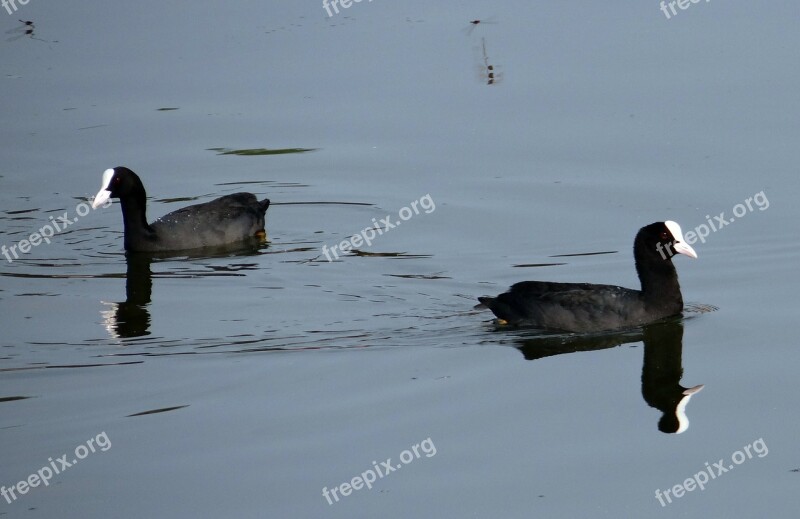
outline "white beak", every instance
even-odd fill
[[[95,196],[92,202],[92,208],[95,209],[110,200],[111,192],[102,188]]]
[[[92,208],[95,209],[109,201],[112,192],[109,189],[112,178],[115,172],[113,168],[110,168],[104,171],[101,182],[101,189],[94,198],[92,204]]]
[[[696,259],[698,258],[697,254],[692,247],[684,242],[680,242],[676,241],[673,245],[673,248],[677,253],[684,254],[692,258]]]
[[[674,237],[673,248],[676,253],[683,254],[695,259],[698,258],[697,254],[692,247],[685,242],[680,225],[673,221],[666,221],[665,225]]]

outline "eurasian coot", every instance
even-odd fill
[[[113,198],[120,198],[124,224],[124,246],[127,251],[140,252],[174,251],[226,245],[251,238],[265,235],[265,214],[270,202],[267,198],[259,202],[252,193],[237,193],[221,197],[209,202],[189,206],[170,213],[149,224],[146,218],[146,193],[140,178],[132,171],[124,166],[105,170],[102,177],[102,187],[95,197],[91,207],[96,208]]]
[[[575,332],[594,332],[621,329],[638,326],[670,316],[680,314],[683,308],[683,301],[676,271],[671,258],[676,252],[697,259],[695,251],[685,242],[679,225],[673,221],[653,223],[640,229],[634,241],[634,255],[637,273],[641,283],[641,291],[615,286],[584,283],[566,283],[531,281],[516,283],[506,292],[496,297],[483,297],[477,298],[497,316],[499,324],[536,327],[547,330]]]

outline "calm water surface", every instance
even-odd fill
[[[62,216],[74,222],[45,242],[0,262],[0,484],[17,492],[0,498],[3,517],[656,517],[790,517],[797,513],[800,466],[797,369],[800,357],[792,325],[797,315],[798,95],[796,8],[793,2],[699,2],[667,19],[657,4],[574,3],[388,2],[355,3],[330,17],[319,2],[170,3],[30,2],[11,15],[1,10],[0,243],[8,249]],[[638,227],[665,218],[708,236],[694,244],[700,259],[676,258],[685,300],[692,302],[685,318],[624,334],[544,337],[530,330],[496,330],[475,299],[526,279],[637,285],[630,247]],[[141,175],[149,194],[149,218],[242,189],[270,199],[267,245],[173,257],[125,256],[119,206],[89,211],[83,203],[98,190],[103,169],[124,164]],[[329,263],[323,252],[385,218],[400,224]],[[17,483],[44,469],[60,473],[21,494]],[[296,153],[235,155],[222,150],[311,149]]]

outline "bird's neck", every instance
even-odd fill
[[[636,268],[641,284],[641,292],[646,303],[652,305],[665,308],[670,313],[676,313],[681,311],[683,307],[682,296],[676,270],[670,259],[654,263],[645,263],[636,257]],[[642,267],[647,264],[647,268]]]
[[[126,250],[128,243],[132,236],[153,236],[154,232],[147,222],[146,211],[146,195],[139,197],[133,197],[120,200],[123,215]]]

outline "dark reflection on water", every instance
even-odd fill
[[[123,362],[101,363],[60,364],[56,365],[40,365],[20,367],[0,368],[0,372],[6,372],[27,371],[45,369],[64,369],[89,368],[115,366],[123,366],[139,364],[143,363],[143,361],[127,361]]]
[[[27,396],[10,396],[8,397],[0,397],[0,403],[14,401],[28,399],[33,397]]]
[[[112,308],[103,312],[104,320],[107,329],[113,338],[132,338],[150,335],[151,316],[148,308],[151,303],[153,280],[154,275],[151,268],[153,262],[174,259],[174,253],[126,253],[127,268],[126,275],[126,300],[110,304]],[[195,256],[182,255],[179,259],[205,259],[221,257],[234,257],[253,256],[259,254],[261,249],[269,246],[256,240],[250,242],[209,249],[204,249]],[[219,275],[242,275],[237,271],[257,269],[256,263],[237,263],[221,266],[208,266],[211,271],[193,272],[183,269],[179,272],[168,273],[157,277],[191,277]]]
[[[596,252],[570,253],[553,255],[549,256],[551,258],[560,258],[575,257],[590,256],[612,254],[618,253],[618,251],[598,251]],[[512,267],[519,268],[542,267],[566,265],[568,263],[558,262],[550,262],[546,263],[516,264]]]
[[[686,407],[692,395],[700,391],[703,385],[687,388],[679,385],[683,373],[682,356],[683,322],[679,319],[671,319],[647,325],[643,328],[614,333],[583,335],[543,335],[518,339],[516,346],[522,353],[526,360],[536,360],[557,355],[587,351],[594,351],[612,348],[623,344],[639,342],[644,342],[644,355],[642,371],[642,395],[647,404],[661,411],[663,414],[658,423],[658,429],[665,433],[682,433],[689,427],[689,421],[685,413]]]
[[[642,373],[642,395],[649,405],[662,411],[663,415],[658,424],[659,430],[666,433],[679,433],[685,431],[689,424],[685,414],[685,408],[693,394],[701,390],[703,385],[686,388],[679,384],[683,373],[682,360],[682,347],[683,327],[681,322],[667,322],[644,327],[644,357]]]
[[[183,405],[173,406],[155,409],[148,410],[131,414],[125,417],[136,417],[162,413],[182,409],[188,407],[188,403],[187,405]]]
[[[495,67],[490,61],[486,47],[486,42],[485,38],[481,38],[481,50],[482,62],[480,66],[480,75],[487,85],[495,85],[501,80],[502,76],[496,72]]]
[[[476,59],[476,66],[479,76],[484,83],[489,86],[497,84],[502,78],[489,56],[487,49],[486,37],[480,36],[480,44],[477,48]],[[483,19],[474,19],[469,22],[470,25],[465,29],[468,35],[472,36],[474,31],[480,26],[484,26],[487,24],[494,24],[494,21]]]
[[[50,41],[37,37],[35,33],[36,29],[34,21],[20,19],[19,21],[21,25],[6,31],[5,34],[10,35],[6,40],[8,42],[12,42],[20,39],[27,36],[30,39],[50,43],[59,43],[56,41]],[[8,9],[9,14],[12,12]]]
[[[115,308],[106,317],[107,326],[112,334],[116,337],[136,337],[149,335],[150,314],[147,308],[151,301],[152,285],[151,257],[138,254],[127,255],[126,292],[126,300],[115,304]]]

